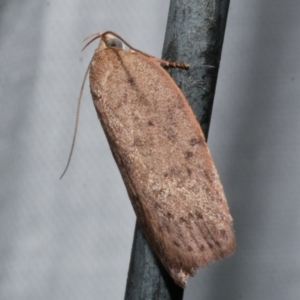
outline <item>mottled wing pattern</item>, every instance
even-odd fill
[[[188,277],[194,275],[197,269],[232,253],[235,247],[235,241],[232,225],[232,221],[222,187],[202,132],[194,114],[180,90],[165,70],[158,65],[154,60],[139,53],[131,53],[117,48],[109,48],[96,51],[90,66],[90,86],[95,107],[107,137],[111,149],[124,181],[139,223],[145,235],[156,254],[178,285],[184,287]]]

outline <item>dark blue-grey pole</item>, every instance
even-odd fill
[[[188,71],[184,70],[174,69],[168,70],[185,95],[198,119],[198,120],[207,139],[211,115],[224,36],[228,10],[230,0],[171,0],[163,52],[163,58],[170,61],[175,61],[189,63],[190,67]],[[153,253],[137,224],[136,226],[129,271],[125,296],[125,300],[136,300],[140,299],[155,300],[159,299],[170,300],[181,300],[183,297],[183,289],[177,286],[163,268],[158,260]]]

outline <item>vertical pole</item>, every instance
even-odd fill
[[[175,61],[189,63],[190,67],[188,71],[173,69],[169,70],[169,72],[183,92],[197,117],[207,140],[220,61],[227,17],[230,0],[170,0],[170,6],[163,52],[163,59],[171,61]],[[133,246],[125,296],[125,300],[136,300],[141,299],[154,300],[158,299],[171,300],[181,300],[183,297],[183,289],[176,285],[164,269],[153,253],[137,223],[136,225]]]
[[[163,52],[163,58],[167,60],[176,61],[182,61],[190,64],[190,69],[186,72],[176,69],[171,69],[170,74],[181,89],[197,117],[197,118],[207,139],[215,91],[221,56],[229,4],[230,0],[187,0],[179,1],[171,0]]]

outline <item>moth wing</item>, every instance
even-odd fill
[[[166,71],[150,58],[138,53],[130,53],[113,47],[96,51],[91,63],[90,72],[90,86],[95,107],[125,184],[139,223],[148,241],[164,266],[177,284],[184,287],[188,277],[194,275],[197,269],[232,253],[236,247],[231,218],[223,189],[200,127],[190,107],[180,90]]]

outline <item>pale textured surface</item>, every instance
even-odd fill
[[[194,275],[197,269],[232,253],[235,245],[231,218],[221,184],[205,142],[204,137],[196,118],[184,97],[169,75],[155,61],[139,53],[131,53],[118,49],[103,49],[100,45],[92,60],[90,70],[90,84],[95,106],[125,183],[140,224],[145,234],[161,261],[179,285],[184,286],[188,277]]]
[[[0,1],[0,102],[0,183],[0,298],[5,300],[44,299],[74,300],[91,299],[123,299],[135,220],[123,183],[109,149],[94,109],[88,86],[84,95],[78,139],[71,167],[62,182],[57,181],[65,165],[71,141],[77,98],[84,73],[93,53],[93,45],[80,54],[83,38],[99,30],[113,29],[136,47],[157,56],[161,53],[168,7],[167,1],[51,1]],[[185,300],[207,299],[250,300],[298,299],[300,295],[299,276],[300,207],[299,203],[300,145],[299,139],[300,117],[299,84],[300,72],[299,1],[258,0],[246,1],[232,0],[230,8],[209,138],[209,145],[224,187],[234,220],[238,246],[234,255],[199,271],[196,277],[191,278],[185,292]]]

